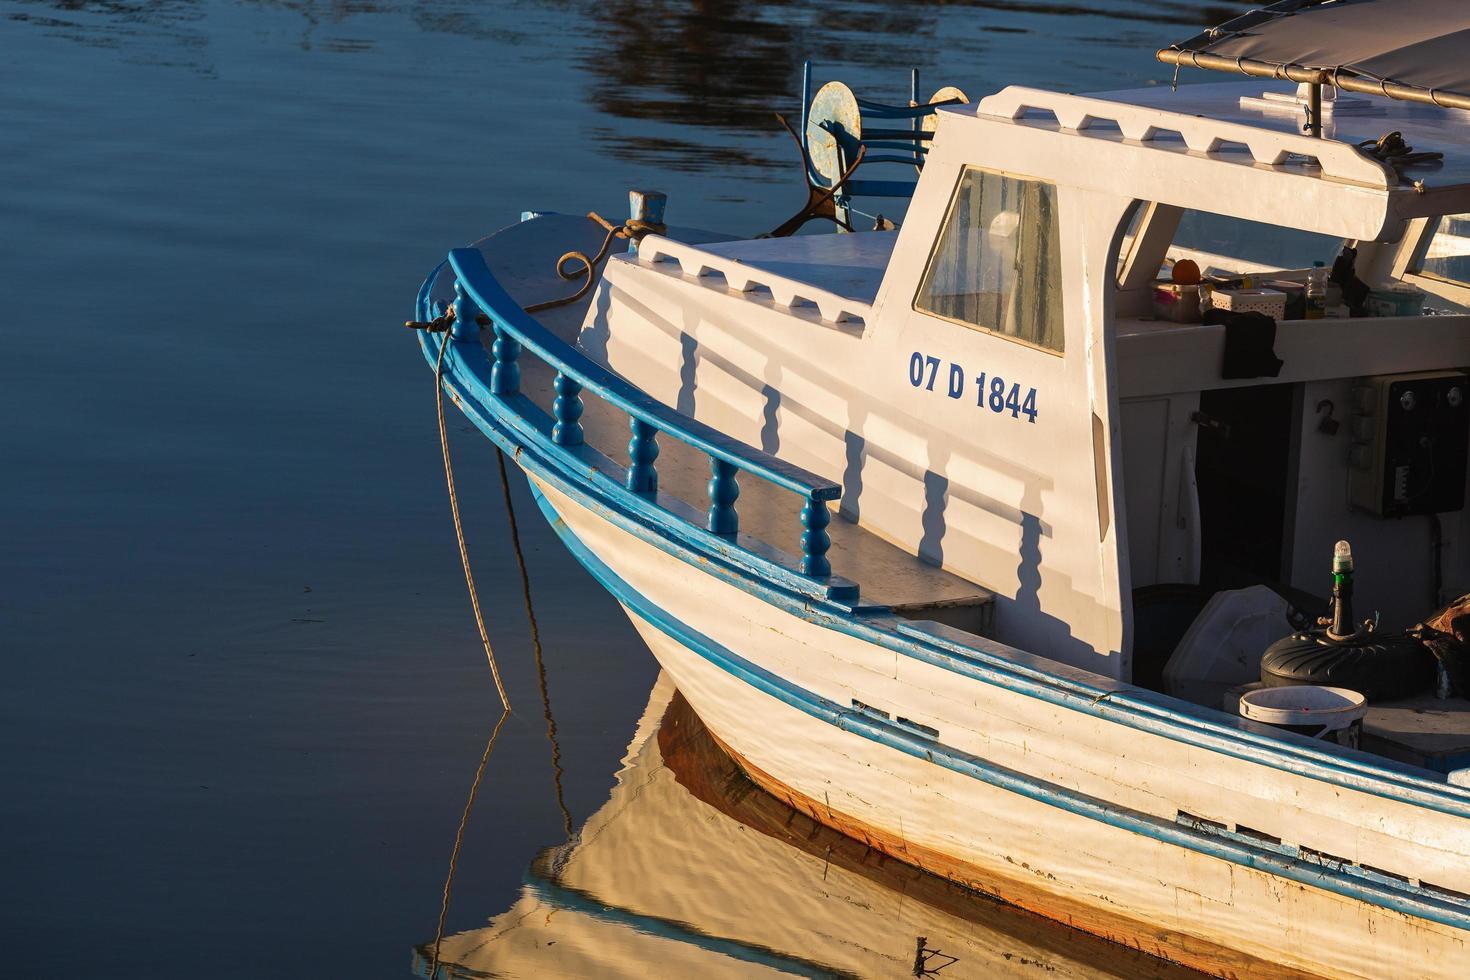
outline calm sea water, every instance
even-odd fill
[[[1111,3],[721,3],[156,0],[0,0],[0,643],[6,675],[0,686],[0,953],[7,975],[408,976],[413,948],[433,938],[449,851],[497,704],[464,593],[444,495],[429,374],[402,323],[420,279],[444,252],[536,208],[620,214],[630,185],[666,189],[673,222],[752,234],[780,222],[803,198],[791,147],[769,113],[795,110],[803,56],[872,97],[906,98],[908,66],[923,68],[926,90],[951,82],[976,95],[1011,81],[1083,90],[1168,81],[1151,50],[1240,11],[1242,4],[1121,0]],[[481,439],[454,432],[469,538],[494,639],[517,707],[489,764],[459,859],[447,931],[469,931],[514,905],[534,856],[565,838],[493,457]],[[603,804],[655,680],[655,665],[621,614],[542,527],[520,482],[516,489],[559,735],[566,805],[578,825]]]

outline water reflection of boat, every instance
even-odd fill
[[[609,798],[569,844],[544,850],[530,868],[517,903],[481,928],[449,936],[441,944],[440,977],[514,976],[744,976],[768,974],[869,977],[914,975],[920,936],[928,969],[949,978],[1046,973],[1053,976],[1181,976],[1194,974],[1144,954],[1082,934],[1018,909],[993,902],[839,834],[759,790],[720,749],[665,675],[654,691]],[[432,943],[415,950],[415,969],[427,976]]]

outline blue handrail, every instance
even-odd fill
[[[750,474],[796,494],[803,498],[802,573],[814,578],[830,577],[827,502],[841,497],[840,485],[738,440],[664,405],[556,336],[517,304],[499,283],[477,248],[452,249],[447,259],[457,279],[455,338],[478,342],[477,313],[484,311],[494,330],[491,390],[500,396],[517,394],[520,370],[516,362],[523,346],[556,370],[553,443],[572,447],[583,442],[581,391],[588,390],[630,415],[632,436],[626,486],[635,493],[650,494],[656,490],[656,434],[662,431],[711,457],[710,505],[707,528],[718,534],[732,536],[738,532],[736,471]]]

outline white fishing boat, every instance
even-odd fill
[[[623,233],[638,244],[593,274],[612,237],[584,218],[535,215],[447,258],[420,290],[417,323],[424,352],[463,413],[526,473],[547,519],[576,557],[618,601],[708,730],[756,783],[797,810],[900,860],[1090,932],[1217,975],[1448,976],[1470,973],[1470,720],[1460,603],[1435,611],[1470,588],[1470,534],[1464,504],[1470,429],[1470,273],[1463,245],[1470,195],[1470,64],[1457,54],[1470,22],[1460,5],[1430,0],[1282,4],[1160,53],[1160,59],[1267,78],[1082,96],[1012,86],[976,101],[879,106],[831,83],[804,101],[801,134],[814,214],[852,226],[866,200],[911,196],[896,230],[740,240],[663,228],[656,198],[644,195]],[[584,287],[577,302],[555,307],[557,267]],[[867,179],[881,165],[918,180]]]

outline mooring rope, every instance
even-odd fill
[[[596,281],[598,268],[608,255],[612,242],[618,238],[638,242],[648,234],[665,234],[667,229],[663,223],[631,218],[617,226],[595,212],[589,212],[586,217],[603,228],[606,234],[598,251],[591,257],[579,250],[569,250],[559,258],[555,268],[557,275],[563,280],[568,282],[585,275],[586,279],[577,290],[565,297],[525,306],[525,312],[534,313],[570,304],[582,298],[591,290]],[[582,268],[574,269],[569,266],[573,262],[581,263]]]
[[[443,334],[435,365],[436,410],[449,499],[464,574],[477,626],[502,706],[502,711],[489,738],[476,770],[456,834],[442,893],[429,977],[435,980],[439,969],[442,943],[460,851],[471,814],[488,763],[503,726],[511,713],[508,697],[488,634],[468,553],[458,501],[456,482],[448,440],[443,398],[443,368],[454,316],[452,307],[434,324],[410,325],[429,330],[439,329]],[[534,612],[528,571],[520,539],[504,454],[497,446],[496,453],[501,485],[513,547],[523,586],[523,597],[530,631],[551,752],[555,793],[567,839],[571,839],[573,832],[572,818],[564,798],[559,744],[551,710],[538,624]]]
[[[435,377],[437,417],[448,493],[456,536],[466,582],[477,626],[491,670],[493,679],[504,711],[510,712],[509,701],[487,631],[468,554],[457,495],[456,484],[448,440],[443,399],[443,369],[445,353],[450,342],[451,332],[445,329],[436,361]],[[501,469],[502,484],[509,495],[508,483],[502,458]]]
[[[443,369],[446,351],[451,339],[451,331],[445,328],[435,366],[436,410],[448,493],[456,536],[466,582],[477,626],[502,706],[502,711],[489,738],[474,776],[452,847],[449,866],[442,892],[441,907],[436,928],[430,975],[431,980],[437,977],[442,942],[458,860],[464,836],[483,775],[501,730],[510,713],[508,697],[489,638],[476,587],[463,530],[452,460],[448,440],[443,398]],[[509,504],[508,478],[502,456],[497,447],[502,484]],[[519,539],[516,556],[520,559]]]
[[[429,980],[436,980],[440,962],[441,946],[450,902],[452,885],[457,869],[457,862],[465,833],[482,778],[503,725],[510,714],[509,708],[504,708],[488,740],[475,774],[456,834],[450,857],[449,868],[442,892],[441,905],[435,936]]]
[[[523,586],[523,595],[538,678],[548,741],[550,745],[554,788],[566,835],[569,841],[573,834],[572,818],[565,802],[562,781],[563,771],[555,721],[552,714],[539,630],[533,606],[528,572],[520,540],[504,455],[497,451],[502,488],[512,542]]]
[[[1444,153],[1437,151],[1427,151],[1415,152],[1413,147],[1406,143],[1401,131],[1392,131],[1384,134],[1376,140],[1368,139],[1355,144],[1362,152],[1390,165],[1401,178],[1405,168],[1419,164],[1435,162],[1443,159]]]

